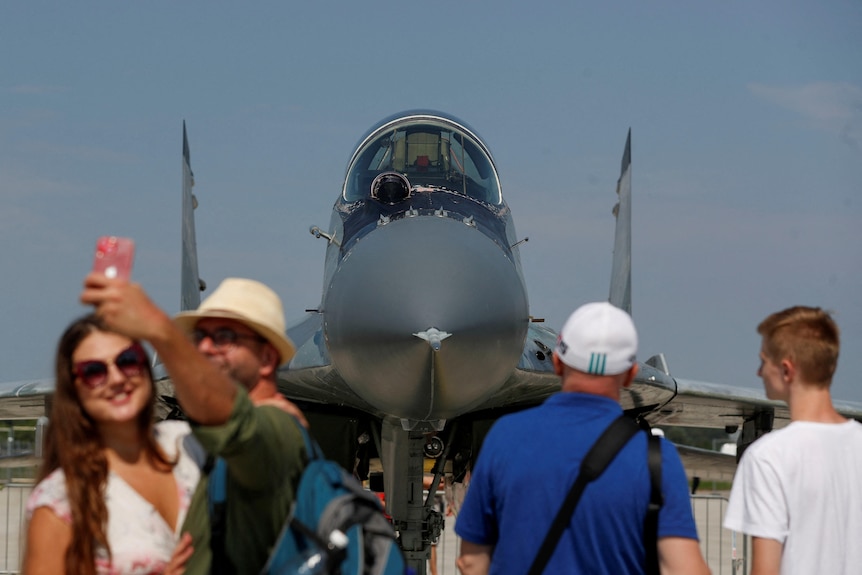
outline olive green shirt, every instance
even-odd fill
[[[290,511],[301,474],[307,461],[303,440],[295,419],[284,411],[271,406],[254,407],[244,389],[239,391],[229,421],[220,426],[206,426],[192,425],[193,434],[207,452],[226,459],[228,469],[227,478],[226,552],[237,574],[258,574],[264,565]],[[209,575],[211,563],[210,534],[207,494],[208,477],[203,474],[193,497],[182,530],[192,535],[194,552],[186,566],[185,575]]]

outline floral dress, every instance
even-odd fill
[[[97,549],[96,564],[98,575],[146,575],[162,573],[170,559],[177,542],[193,494],[200,477],[200,448],[185,421],[164,421],[156,425],[156,438],[170,460],[179,457],[173,471],[179,494],[179,507],[175,530],[171,528],[155,508],[117,474],[109,471],[105,491],[105,499],[108,513],[107,537],[111,550],[111,560],[104,546]],[[45,506],[49,508],[64,522],[71,523],[71,515],[63,470],[57,469],[35,487],[27,502],[27,520],[31,518],[35,509]]]

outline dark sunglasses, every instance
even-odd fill
[[[134,377],[142,375],[146,369],[147,361],[146,353],[140,344],[135,343],[120,352],[111,363],[117,367],[125,377]],[[89,360],[76,363],[73,368],[73,373],[87,388],[94,389],[100,387],[107,381],[109,363],[99,360]]]
[[[215,347],[221,349],[235,345],[239,339],[249,339],[263,343],[268,340],[256,334],[240,334],[230,328],[224,327],[209,331],[198,328],[192,331],[192,338],[196,345],[199,345],[204,339],[209,338]]]

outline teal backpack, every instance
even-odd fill
[[[405,575],[407,571],[405,560],[391,524],[384,515],[379,499],[336,463],[326,459],[318,445],[303,427],[299,426],[302,432],[309,461],[301,476],[294,504],[261,575]],[[218,459],[210,476],[208,492],[212,530],[211,545],[213,552],[213,573],[217,572],[220,565],[229,565],[224,556],[224,525],[226,514],[226,489],[227,467],[223,459]]]

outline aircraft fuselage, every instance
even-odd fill
[[[380,412],[411,422],[449,420],[479,405],[501,387],[519,362],[529,321],[528,300],[519,261],[512,217],[500,193],[499,180],[491,155],[472,130],[450,117],[429,113],[408,113],[383,122],[362,139],[348,167],[344,187],[333,209],[321,309],[326,345],[335,369],[354,392]]]

